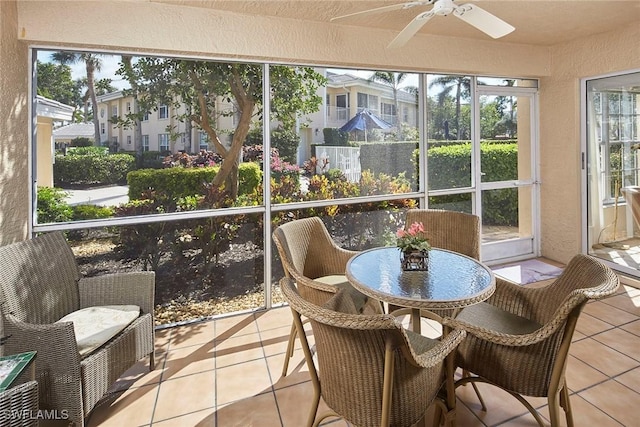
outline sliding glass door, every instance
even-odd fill
[[[640,268],[640,161],[639,153],[640,143],[640,72],[631,72],[624,74],[588,79],[584,82],[583,89],[585,104],[584,121],[586,149],[586,160],[584,166],[586,181],[586,230],[584,242],[584,251],[603,260],[619,270],[638,276]]]

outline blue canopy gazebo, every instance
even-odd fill
[[[376,116],[367,109],[364,109],[359,112],[340,128],[341,131],[349,132],[357,130],[360,130],[364,132],[365,142],[367,141],[367,130],[376,128],[383,129],[389,129],[393,125]]]

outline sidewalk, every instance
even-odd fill
[[[100,206],[116,206],[128,202],[128,186],[110,186],[84,190],[74,190],[64,189],[69,195],[66,200],[69,205],[90,204]]]

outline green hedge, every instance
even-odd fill
[[[127,154],[113,154],[111,155],[69,155],[65,156],[59,155],[55,155],[55,162],[53,166],[54,182],[56,186],[62,186],[72,184],[114,184],[126,182],[127,174],[135,168],[135,158]]]
[[[471,172],[471,143],[461,143],[453,145],[446,145],[435,147],[429,149],[429,161],[428,176],[430,189],[435,189],[469,187]],[[518,151],[517,144],[510,141],[482,141],[481,146],[481,162],[485,181],[500,181],[517,179],[517,161]],[[498,225],[518,225],[517,199],[518,193],[517,187],[483,192],[483,224]],[[456,196],[452,195],[450,202],[455,203]],[[419,152],[415,150],[416,160]]]
[[[127,176],[127,180],[129,187],[129,196],[130,200],[140,199],[143,192],[151,189],[157,192],[170,195],[173,199],[204,194],[203,184],[212,182],[218,171],[220,166],[212,167],[188,168],[177,167],[162,169],[142,169],[130,172]],[[262,180],[262,172],[259,165],[253,162],[239,164],[239,195],[250,194],[254,192]]]
[[[337,128],[323,128],[324,143],[327,145],[338,146],[348,146],[348,141],[349,133],[341,130]]]

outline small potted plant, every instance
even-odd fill
[[[403,270],[408,271],[423,271],[428,270],[428,257],[431,246],[424,234],[424,225],[420,222],[413,222],[408,229],[401,228],[397,230],[396,234],[397,240],[397,246],[401,251],[401,265]]]

